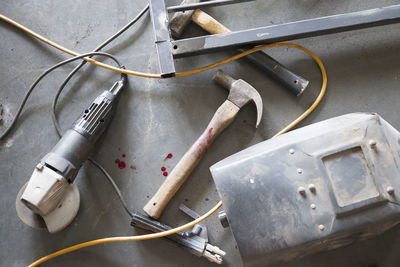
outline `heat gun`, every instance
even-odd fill
[[[83,164],[88,158],[97,141],[109,125],[111,121],[117,105],[118,97],[123,89],[126,82],[126,75],[122,75],[120,80],[116,82],[110,89],[103,92],[84,110],[49,153],[46,154],[36,166],[30,179],[21,189],[16,201],[17,212],[22,221],[33,227],[46,227],[50,233],[55,233],[65,228],[74,218],[78,212],[80,199],[78,190],[74,182],[79,170]]]

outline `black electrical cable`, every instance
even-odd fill
[[[102,172],[106,177],[112,186],[118,196],[119,199],[125,210],[131,218],[132,216],[133,218],[133,213],[130,211],[126,202],[123,197],[121,192],[119,188],[116,184],[114,180],[108,172],[97,162],[93,159],[91,158],[87,159]]]
[[[82,62],[73,69],[59,87],[53,100],[52,107],[52,116],[53,124],[59,137],[63,136],[62,135],[62,130],[58,122],[56,115],[56,107],[59,97],[59,96],[66,85],[76,72],[88,62],[83,60]],[[137,16],[128,23],[116,33],[109,38],[97,47],[95,48],[94,52],[96,52],[102,49],[103,48],[118,37],[124,32],[138,21],[146,12],[149,8],[149,4],[147,4],[138,14]]]
[[[19,117],[29,97],[33,90],[40,81],[48,74],[55,69],[64,65],[87,56],[99,55],[108,57],[114,60],[120,68],[122,67],[118,60],[113,56],[107,53],[101,52],[89,52],[91,53],[86,53],[81,55],[70,58],[59,63],[55,65],[54,65],[42,73],[34,82],[28,90],[24,97],[22,102],[19,107],[17,113],[9,126],[5,131],[0,137],[0,140],[4,139],[5,136],[11,131]]]

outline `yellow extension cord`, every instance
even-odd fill
[[[327,85],[327,77],[326,70],[321,60],[310,50],[304,47],[294,43],[283,42],[260,46],[246,51],[229,58],[208,66],[193,70],[179,73],[176,73],[176,77],[183,77],[209,70],[228,63],[255,52],[268,48],[285,46],[299,49],[307,53],[315,60],[319,67],[322,75],[322,83],[320,92],[313,104],[302,114],[274,136],[275,137],[287,132],[307,117],[318,105],[321,101],[326,91]],[[58,251],[41,258],[29,265],[29,267],[34,267],[60,255],[68,253],[82,248],[104,243],[119,242],[136,241],[152,239],[163,237],[185,230],[206,219],[219,209],[222,205],[222,201],[219,201],[210,211],[193,221],[179,227],[166,231],[156,233],[134,236],[113,237],[98,239],[78,244]],[[5,21],[48,44],[71,55],[76,56],[79,54],[45,38],[22,25],[1,14],[0,15],[0,19]],[[85,57],[84,60],[96,65],[107,69],[126,74],[149,78],[161,78],[161,74],[152,74],[117,68],[107,64]]]

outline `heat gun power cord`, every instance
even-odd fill
[[[16,114],[11,123],[5,131],[0,137],[0,141],[1,140],[12,130],[20,115],[30,95],[38,83],[48,74],[54,70],[66,64],[77,60],[88,56],[92,56],[96,55],[105,56],[110,58],[115,61],[115,62],[119,67],[123,67],[122,66],[117,59],[113,56],[107,53],[101,52],[90,52],[67,59],[59,63],[54,65],[45,71],[36,79],[28,90],[23,99],[18,109]]]
[[[56,113],[56,108],[57,102],[62,91],[70,80],[76,73],[76,72],[84,66],[87,62],[88,61],[81,61],[81,63],[74,68],[68,75],[62,83],[58,89],[52,103],[52,116],[53,124],[60,138],[62,135],[62,130],[57,120]],[[148,4],[138,13],[139,14],[116,33],[110,37],[93,50],[93,52],[96,52],[100,50],[106,46],[118,37],[137,22],[149,9],[149,4]],[[100,164],[96,164],[94,165],[98,165]],[[93,158],[92,161],[93,163]]]

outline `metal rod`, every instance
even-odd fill
[[[174,77],[175,71],[174,60],[172,55],[171,48],[170,36],[168,28],[167,12],[166,12],[164,0],[150,0],[149,2],[154,34],[155,34],[155,42],[157,50],[159,61],[160,72],[162,78],[170,77]]]
[[[265,72],[272,78],[279,82],[286,88],[296,96],[300,96],[308,86],[309,81],[293,72],[280,63],[263,51],[261,51],[248,55],[245,58],[255,65],[261,70]],[[242,48],[238,49],[239,53],[253,47],[250,46],[243,49]]]
[[[244,2],[256,1],[254,0],[211,0],[209,1],[204,1],[206,2],[187,4],[183,5],[171,6],[167,8],[169,14],[170,13],[177,12],[181,11],[192,10],[205,7],[216,6],[232,4]]]
[[[396,23],[400,23],[400,5],[393,5],[391,6],[361,11],[306,20],[277,25],[227,33],[172,41],[172,47],[174,48],[172,52],[175,58],[182,57],[216,51],[224,49],[228,47],[238,47],[250,44],[263,44],[304,38],[359,29],[390,24]]]

